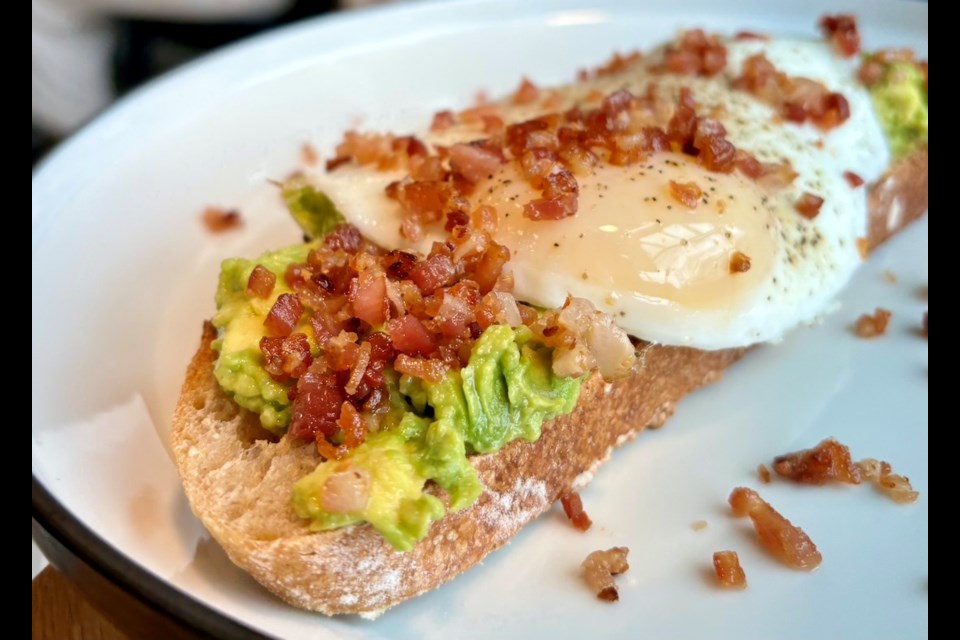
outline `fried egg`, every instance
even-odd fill
[[[510,248],[516,298],[543,307],[559,307],[569,295],[585,298],[613,316],[625,331],[646,341],[708,349],[731,348],[778,340],[788,331],[825,313],[862,259],[857,244],[867,231],[867,188],[853,188],[843,176],[850,170],[869,183],[880,177],[890,161],[890,153],[867,91],[856,78],[856,61],[840,58],[825,42],[785,39],[727,41],[727,70],[711,78],[655,73],[656,53],[620,72],[557,88],[551,106],[502,104],[502,117],[507,124],[581,105],[623,88],[641,96],[652,82],[666,95],[677,95],[682,86],[690,89],[700,111],[714,113],[727,129],[727,140],[763,162],[789,162],[798,175],[790,185],[770,194],[743,174],[709,172],[687,154],[657,152],[641,163],[625,166],[600,165],[579,176],[579,210],[574,216],[554,221],[533,221],[523,216],[523,205],[539,196],[509,162],[474,188],[470,205],[493,205],[500,216],[495,239]],[[345,165],[311,177],[352,224],[383,247],[425,250],[445,233],[439,227],[415,244],[400,235],[401,211],[396,201],[385,196],[385,186],[406,173]],[[762,52],[782,72],[815,80],[848,99],[850,119],[829,131],[782,121],[773,108],[745,92],[729,88],[748,56]],[[424,132],[419,138],[433,145],[449,145],[485,137],[476,126],[458,124],[440,133]],[[697,184],[703,194],[693,209],[671,197],[670,181]],[[799,214],[794,203],[806,191],[824,199],[819,213],[812,221]],[[731,260],[738,253],[750,260],[748,271],[731,270]]]

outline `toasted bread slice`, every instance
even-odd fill
[[[370,525],[358,525],[325,532],[312,532],[307,521],[296,517],[291,505],[293,483],[316,467],[318,459],[314,446],[283,437],[278,441],[260,427],[256,416],[237,407],[221,390],[212,373],[216,354],[210,347],[215,331],[208,322],[204,327],[201,346],[191,362],[174,419],[172,438],[174,455],[192,508],[234,563],[248,572],[268,589],[293,605],[329,614],[358,613],[371,616],[444,583],[482,560],[579,483],[584,483],[609,456],[613,448],[635,437],[645,427],[662,425],[682,397],[699,386],[720,378],[727,367],[746,353],[744,349],[713,351],[643,344],[638,366],[630,377],[608,384],[595,374],[585,382],[575,411],[544,424],[541,438],[533,443],[515,441],[496,453],[471,458],[486,489],[473,506],[433,523],[427,536],[408,552],[396,552]],[[873,248],[927,210],[927,152],[923,149],[900,161],[872,190],[868,244]]]

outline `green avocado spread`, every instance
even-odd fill
[[[489,326],[475,342],[468,364],[459,371],[450,371],[436,384],[387,370],[391,409],[365,440],[342,459],[325,461],[295,484],[292,502],[297,515],[310,520],[313,530],[326,530],[367,521],[398,550],[409,550],[445,512],[470,507],[483,490],[480,481],[468,460],[469,454],[494,452],[514,440],[536,441],[544,421],[571,412],[578,398],[581,380],[553,375],[551,350],[536,341],[527,327]],[[214,372],[219,384],[241,406],[258,414],[264,427],[281,436],[290,422],[289,383],[276,382],[265,370],[258,342],[267,334],[263,321],[279,295],[290,291],[282,278],[288,264],[305,261],[313,242],[266,253],[254,260],[230,259],[223,261],[216,298],[218,309],[213,321],[219,332],[213,346],[219,353]],[[338,474],[353,473],[368,487],[366,502],[347,513],[325,509],[325,494],[336,489]],[[251,272],[259,263],[278,276],[272,295],[264,299],[248,296],[245,289]],[[303,187],[293,200],[287,195],[292,210],[301,203],[319,203],[310,187]],[[304,320],[295,330],[306,334],[314,356],[320,353],[308,321]],[[424,488],[428,481],[443,490],[450,506]],[[303,227],[310,237],[322,226]]]
[[[893,157],[898,158],[914,150],[928,144],[928,94],[922,72],[915,64],[905,61],[895,61],[884,64],[884,70],[880,80],[870,87],[870,91],[875,110],[886,135]]]

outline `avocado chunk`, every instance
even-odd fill
[[[287,180],[282,187],[282,194],[285,202],[293,218],[310,240],[324,237],[338,226],[346,222],[345,218],[336,208],[330,198],[310,185],[306,178],[300,175]]]
[[[928,94],[922,72],[914,63],[906,61],[895,61],[886,64],[880,80],[870,87],[870,91],[873,104],[895,159],[928,144]]]

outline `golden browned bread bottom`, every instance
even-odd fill
[[[695,388],[720,378],[727,367],[743,355],[744,349],[709,351],[644,344],[637,370],[627,379],[607,384],[595,374],[584,385],[574,412],[544,424],[542,437],[535,443],[514,442],[495,454],[471,458],[486,489],[474,506],[433,523],[427,536],[406,553],[394,551],[373,528],[365,524],[321,533],[310,532],[307,521],[297,518],[291,507],[292,485],[319,462],[313,446],[283,438],[277,443],[268,438],[254,415],[237,408],[222,392],[212,373],[216,353],[209,346],[215,330],[206,323],[200,348],[191,362],[174,419],[172,441],[175,458],[191,507],[233,561],[279,597],[297,606],[329,614],[356,613],[372,615],[449,581],[501,546],[560,497],[607,460],[613,448],[634,437],[647,426],[659,426],[672,414],[676,402]],[[869,245],[873,248],[927,209],[927,154],[925,149],[901,161],[870,193]]]

